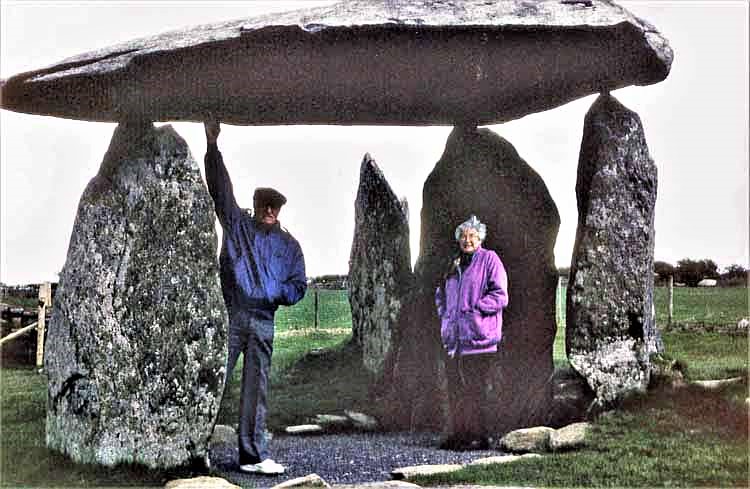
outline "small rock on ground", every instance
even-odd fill
[[[742,382],[743,378],[741,377],[734,377],[734,378],[715,380],[699,380],[691,382],[692,385],[698,386],[703,388],[712,390],[722,388],[726,386],[736,384]]]
[[[536,452],[544,452],[548,450],[550,436],[555,430],[552,428],[541,426],[516,430],[506,434],[500,441],[500,445],[504,450],[515,453]]]
[[[326,488],[331,488],[331,486],[317,474],[310,474],[310,475],[303,477],[292,479],[276,485],[271,489],[280,489],[303,488],[319,487]]]
[[[323,432],[323,427],[317,424],[307,424],[301,425],[289,426],[285,428],[285,433],[293,435],[302,435],[319,434]]]
[[[588,433],[591,428],[591,424],[587,422],[578,422],[561,428],[555,431],[550,434],[549,445],[551,450],[556,451],[573,449],[582,446],[586,443],[586,438]]]
[[[408,479],[419,476],[442,474],[458,471],[462,469],[464,465],[458,464],[438,464],[434,465],[422,465],[403,467],[395,469],[390,473],[394,479]]]
[[[165,486],[165,489],[242,489],[242,488],[229,482],[223,478],[203,476],[189,479],[179,479],[168,482]]]
[[[508,463],[520,460],[525,460],[531,458],[541,458],[542,455],[534,453],[528,453],[521,455],[505,455],[492,457],[482,458],[473,461],[468,465],[480,465],[497,464]]]

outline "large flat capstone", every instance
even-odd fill
[[[460,1],[354,0],[323,7],[187,28],[112,46],[66,59],[50,67],[14,76],[2,82],[0,107],[13,111],[93,121],[118,121],[132,112],[152,121],[202,121],[210,114],[229,124],[365,124],[408,125],[472,123],[479,124],[499,123],[555,107],[600,91],[659,82],[669,74],[673,53],[667,42],[655,28],[609,0],[564,3],[558,0],[466,0]]]
[[[169,125],[156,129],[149,123],[119,124],[97,175],[90,182],[81,198],[46,343],[45,366],[48,376],[47,445],[70,456],[75,462],[109,465],[136,463],[152,467],[173,467],[203,456],[219,409],[226,363],[226,313],[219,284],[213,204],[186,144]]]

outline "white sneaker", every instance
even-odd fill
[[[256,464],[252,464],[240,465],[240,470],[244,472],[261,474],[268,475],[280,475],[285,472],[285,468],[271,459],[266,459],[261,462]]]

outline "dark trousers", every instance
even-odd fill
[[[492,355],[479,354],[450,358],[446,358],[446,375],[448,383],[449,404],[453,425],[450,433],[452,438],[468,441],[480,440],[487,435],[487,427],[485,411],[482,406],[488,386],[488,376],[492,363]]]
[[[239,461],[240,465],[257,463],[269,457],[268,443],[265,435],[267,406],[267,394],[273,346],[274,330],[273,320],[259,319],[245,312],[232,312],[230,316],[228,347],[227,373],[225,391],[239,356],[243,353],[243,365],[238,436],[239,442]]]

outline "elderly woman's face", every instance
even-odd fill
[[[461,251],[465,253],[472,254],[480,247],[481,243],[478,232],[474,229],[468,228],[470,229],[463,229],[461,234],[459,238],[459,244]]]

